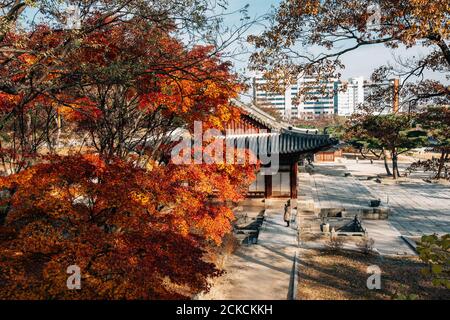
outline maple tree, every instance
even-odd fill
[[[80,88],[74,87],[67,91],[71,97],[83,101],[73,103],[55,97],[64,108],[65,116],[77,123],[77,129],[80,134],[88,134],[92,146],[103,155],[124,157],[134,152],[142,156],[146,154],[150,158],[160,160],[170,145],[171,133],[180,128],[188,128],[196,121],[201,121],[205,128],[212,127],[223,129],[225,123],[237,118],[240,113],[229,104],[230,99],[236,97],[240,89],[236,76],[229,72],[230,64],[222,62],[212,53],[214,49],[209,46],[197,46],[188,50],[177,40],[142,20],[134,20],[132,26],[126,25],[105,28],[83,41],[76,55],[83,63],[77,63],[74,56],[69,56],[65,65],[79,76],[79,81],[88,84]]]
[[[101,110],[94,98],[100,99],[100,92],[91,100],[87,93],[93,94],[95,86],[106,80],[101,89],[108,89],[109,98],[113,96],[108,86],[117,86],[111,90],[117,95],[126,91],[129,103],[134,97],[144,103],[146,93],[148,99],[155,99],[164,81],[166,92],[188,86],[180,81],[187,76],[192,86],[208,80],[213,83],[221,68],[223,75],[227,71],[226,63],[218,67],[212,65],[224,57],[226,48],[237,40],[251,23],[244,19],[242,24],[230,31],[222,30],[220,13],[211,17],[210,11],[217,7],[224,6],[226,1],[201,0],[193,2],[189,0],[137,1],[19,1],[0,1],[0,128],[2,132],[2,164],[6,172],[18,172],[33,163],[40,150],[53,153],[56,146],[60,147],[63,122],[62,113],[74,120],[83,111],[97,116]],[[78,8],[78,27],[69,26],[67,8]],[[43,18],[23,26],[22,21],[27,18],[26,10],[34,10]],[[148,80],[159,82],[151,88],[151,84],[146,88],[137,84]],[[209,67],[213,68],[213,75],[205,76]],[[163,102],[168,104],[177,95],[168,93],[173,96]],[[231,81],[227,76],[222,76],[222,80]],[[106,149],[103,141],[98,148]],[[202,47],[195,45],[199,42],[204,43]],[[125,139],[121,137],[121,148]],[[202,90],[207,87],[196,86]],[[209,93],[214,91],[210,85]],[[144,36],[140,39],[137,32]],[[187,39],[182,42],[176,39]]]
[[[41,23],[26,31],[12,28],[17,15],[3,15],[1,22],[9,21],[0,33],[1,82],[0,87],[0,161],[4,169],[0,181],[0,268],[1,298],[38,299],[141,299],[188,298],[209,288],[207,279],[221,273],[212,263],[207,261],[205,253],[210,247],[219,245],[223,237],[230,232],[233,214],[227,203],[240,200],[254,177],[255,166],[218,163],[174,165],[169,153],[177,142],[176,131],[182,129],[192,132],[194,121],[201,121],[203,129],[214,128],[221,130],[230,122],[239,119],[239,111],[230,102],[243,87],[221,55],[221,45],[195,45],[181,41],[180,27],[195,38],[196,32],[211,32],[206,14],[209,9],[196,1],[100,1],[93,11],[91,1],[80,2],[82,23],[80,29],[68,29]],[[11,10],[15,4],[33,5],[57,21],[62,14],[59,8],[44,7],[51,2],[17,2],[2,3],[3,12]],[[67,267],[75,264],[81,268],[82,291],[71,291],[66,288]]]
[[[56,156],[48,157],[45,161],[21,172],[0,179],[0,189],[14,190],[11,197],[4,199],[11,208],[2,227],[0,251],[1,267],[0,281],[2,285],[1,298],[39,299],[46,298],[88,299],[99,298],[117,299],[126,298],[152,299],[189,297],[193,294],[208,289],[207,277],[218,275],[219,271],[203,257],[209,240],[219,243],[222,236],[229,231],[229,223],[233,218],[231,211],[219,202],[208,200],[218,190],[219,199],[236,199],[240,197],[237,186],[246,182],[252,171],[234,167],[215,168],[211,166],[155,166],[148,168],[137,167],[117,158],[105,163],[98,155],[88,155]],[[82,273],[82,291],[66,290],[66,268],[71,265],[79,265]]]
[[[314,76],[318,87],[326,79],[339,78],[341,69],[345,67],[342,62],[342,57],[349,53],[369,46],[384,45],[390,48],[421,46],[425,47],[427,53],[423,56],[402,59],[398,58],[398,65],[383,66],[376,70],[372,76],[373,80],[379,81],[395,76],[403,79],[399,92],[405,96],[402,103],[409,103],[410,110],[419,102],[433,102],[437,104],[449,104],[450,88],[445,82],[426,78],[426,72],[436,72],[448,77],[450,65],[450,49],[448,44],[450,33],[450,6],[447,0],[426,1],[420,0],[394,1],[390,0],[370,1],[350,0],[346,1],[320,0],[284,0],[274,12],[268,29],[261,34],[249,36],[249,41],[254,44],[256,51],[252,54],[251,59],[253,69],[263,72],[265,76],[275,88],[287,83],[299,75]],[[389,93],[385,91],[381,96]]]

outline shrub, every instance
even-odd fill
[[[373,252],[375,240],[371,238],[368,238],[366,235],[361,241],[357,243],[357,247],[365,254],[369,254]]]
[[[345,239],[342,237],[337,236],[332,234],[326,244],[327,248],[333,251],[337,251],[342,249],[345,242]]]
[[[450,234],[439,236],[435,234],[427,236],[423,236],[417,249],[421,260],[428,264],[428,267],[422,270],[423,274],[430,276],[435,286],[442,286],[450,289]]]

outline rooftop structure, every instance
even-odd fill
[[[231,124],[227,129],[226,139],[237,146],[242,146],[248,148],[258,155],[265,154],[272,156],[276,156],[278,162],[276,170],[270,174],[258,172],[256,181],[250,186],[248,195],[251,197],[262,197],[266,198],[281,197],[297,199],[297,180],[298,162],[302,155],[314,153],[329,147],[336,143],[329,135],[319,134],[317,129],[305,129],[295,128],[286,123],[280,122],[254,105],[245,105],[235,100],[236,105],[241,108],[242,114],[239,122]],[[264,166],[271,166],[272,164]]]

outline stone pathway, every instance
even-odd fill
[[[311,175],[300,173],[299,190],[301,196],[312,198],[316,207],[323,208],[331,207],[340,208],[354,208],[360,206],[367,206],[367,198],[381,199],[383,203],[392,210],[388,221],[403,235],[412,236],[419,236],[423,234],[441,233],[450,233],[450,186],[426,183],[419,178],[396,184],[389,185],[376,183],[375,181],[365,179],[366,176],[383,173],[382,165],[378,163],[372,165],[368,162],[347,160],[342,163],[335,163],[319,164],[315,166],[315,174]],[[359,179],[352,177],[343,177],[344,172],[350,172]],[[306,188],[301,187],[308,184]]]
[[[450,188],[447,186],[427,184],[419,179],[406,184],[387,185],[379,184],[364,178],[383,169],[380,164],[372,165],[361,161],[357,164],[348,162],[316,165],[316,174],[299,173],[299,204],[309,212],[314,205],[323,208],[352,208],[367,207],[369,198],[379,198],[390,206],[392,211],[389,220],[365,220],[364,224],[371,238],[375,239],[375,246],[382,255],[409,255],[414,253],[402,239],[400,235],[416,235],[425,233],[442,232],[450,233]],[[234,255],[230,256],[225,265],[226,274],[215,281],[211,290],[208,294],[200,296],[199,299],[212,299],[261,300],[266,299],[285,300],[289,297],[294,274],[293,265],[295,255],[297,251],[297,239],[295,230],[285,226],[282,216],[283,208],[267,210],[267,219],[259,235],[258,244],[240,247]],[[351,172],[352,176],[344,178],[344,172]]]
[[[293,279],[293,265],[295,253],[297,249],[296,232],[293,228],[286,227],[282,215],[282,209],[266,210],[267,218],[260,233],[258,240],[258,244],[249,246],[243,245],[238,249],[236,253],[229,258],[225,266],[226,274],[215,281],[210,293],[199,297],[199,299],[210,300],[220,299],[229,300],[233,299],[240,300],[287,300],[290,293],[290,286]]]
[[[450,233],[450,186],[426,183],[422,180],[423,174],[418,173],[416,178],[397,184],[388,185],[375,183],[375,181],[361,180],[361,183],[376,197],[388,204],[392,211],[389,220],[403,235],[412,236],[418,236],[425,234],[440,233],[438,234]],[[352,161],[348,160],[343,162],[348,170],[354,174],[362,176],[368,172],[377,174],[384,173],[383,168],[378,164],[371,165],[365,162],[361,162],[357,164]]]
[[[398,185],[373,185],[375,183],[365,182],[371,191],[381,199],[385,199],[392,211],[389,220],[402,234],[412,236],[419,236],[425,234],[440,233],[450,233],[450,188],[439,185],[431,185],[424,182],[420,183],[410,183]]]
[[[313,199],[315,208],[320,209],[336,208],[355,209],[368,206],[368,199],[373,198],[370,191],[352,176],[346,177],[344,175],[347,171],[345,165],[316,165],[314,169],[314,174],[302,173],[299,174],[299,180],[300,196],[305,196]]]
[[[364,208],[368,208],[368,199],[375,199],[380,198],[385,203],[384,197],[379,194],[376,189],[380,185],[372,181],[363,181],[351,176],[345,177],[343,173],[350,172],[346,166],[341,164],[328,163],[315,165],[314,174],[302,173],[299,174],[299,194],[303,204],[308,202],[308,197],[314,204],[315,211],[330,208],[340,208],[348,210]],[[390,217],[389,220],[364,220],[363,224],[367,231],[370,238],[375,241],[375,248],[383,255],[413,255],[415,254],[401,237],[404,232],[399,232]]]
[[[364,226],[368,233],[370,238],[375,240],[374,246],[378,251],[382,255],[417,255],[405,242],[401,237],[400,232],[394,227],[390,221],[386,220],[364,220]]]

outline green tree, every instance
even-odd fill
[[[420,124],[423,129],[427,130],[430,141],[429,146],[431,151],[440,153],[440,157],[437,161],[437,169],[435,177],[437,179],[441,179],[445,163],[449,161],[450,151],[450,108],[445,106],[433,106],[418,114],[417,119],[417,123]]]
[[[383,159],[386,172],[387,176],[392,176],[391,170],[390,170],[388,162],[388,156],[386,151],[384,147],[379,145],[376,140],[365,140],[357,133],[353,133],[345,132],[341,134],[343,134],[345,142],[352,147],[357,150],[364,159],[368,159],[367,154],[371,154],[379,159]],[[351,133],[354,136],[350,136]]]
[[[406,114],[398,114],[376,115],[368,113],[369,114],[356,114],[350,118],[346,124],[346,129],[345,140],[362,145],[369,149],[385,151],[389,152],[392,160],[392,165],[393,179],[399,178],[398,159],[399,155],[417,147],[423,146],[427,138],[426,134],[423,130],[417,129],[413,126],[413,116]]]

